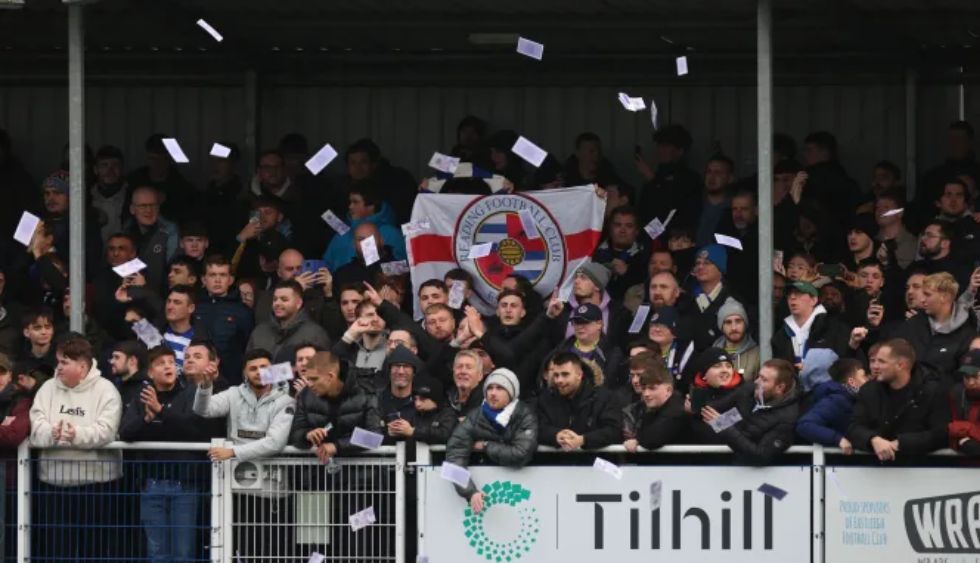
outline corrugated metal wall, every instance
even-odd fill
[[[582,131],[593,130],[603,139],[607,153],[628,182],[638,181],[632,162],[634,144],[651,150],[649,113],[627,113],[617,102],[615,89],[582,87],[474,88],[432,87],[361,88],[357,87],[272,87],[262,91],[261,146],[273,146],[281,135],[294,130],[306,134],[312,145],[330,141],[338,150],[362,136],[372,137],[392,161],[420,175],[433,150],[448,150],[453,144],[456,124],[463,115],[474,114],[486,118],[493,128],[513,128],[563,158],[571,152],[574,137]],[[244,136],[244,94],[239,87],[112,87],[98,86],[87,89],[88,124],[86,136],[93,149],[106,142],[121,146],[134,166],[140,161],[144,137],[156,131],[177,135],[191,160],[184,173],[196,183],[204,183],[203,159],[213,141],[223,139],[241,142]],[[905,134],[904,85],[776,87],[774,95],[775,130],[790,133],[800,142],[807,132],[823,128],[837,134],[845,167],[864,185],[874,162],[885,157],[905,167]],[[751,173],[755,165],[755,93],[752,87],[721,86],[717,87],[623,88],[632,95],[655,99],[660,111],[660,124],[669,121],[687,124],[695,139],[691,163],[700,168],[716,141],[737,163],[740,173]],[[56,167],[67,136],[67,101],[64,87],[18,86],[0,88],[0,126],[11,132],[17,151],[38,179]],[[941,159],[943,130],[957,116],[958,100],[956,87],[929,86],[919,88],[918,121],[919,172]],[[980,109],[980,88],[968,89],[967,111]],[[331,169],[339,172],[339,160]]]

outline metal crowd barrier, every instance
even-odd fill
[[[210,447],[232,445],[220,439],[210,443],[112,442],[100,452],[117,452],[112,459],[42,459],[25,441],[18,451],[16,560],[25,562],[90,561],[195,561],[221,563],[306,562],[314,551],[331,560],[405,563],[405,445],[382,447],[360,456],[342,458],[324,467],[309,451],[287,448],[281,455],[264,460],[210,462],[205,454]],[[351,515],[372,508],[376,523],[355,531],[348,520]],[[166,462],[140,455],[144,451],[169,452]]]
[[[407,464],[405,443],[383,447],[357,457],[342,458],[334,465],[322,466],[310,452],[289,448],[275,458],[253,461],[208,462],[204,454],[210,447],[227,445],[223,439],[210,443],[114,442],[102,449],[119,453],[112,460],[45,460],[25,442],[18,450],[16,489],[5,520],[9,530],[4,543],[16,543],[16,561],[195,561],[221,563],[305,561],[316,551],[329,560],[405,563],[408,538],[406,513],[407,473],[416,472],[417,553],[426,554],[426,485],[422,472],[437,469],[433,454],[444,453],[446,447],[415,444],[415,461]],[[806,455],[812,483],[811,555],[814,563],[825,562],[826,470],[828,456],[842,455],[841,450],[814,446],[791,446],[786,461]],[[653,456],[720,455],[732,453],[726,445],[674,445],[652,451],[640,450],[629,464],[641,466]],[[355,532],[348,517],[372,507],[376,522]],[[569,452],[578,458],[627,454],[621,445],[598,450]],[[141,458],[140,452],[175,452],[169,461]],[[541,446],[539,452],[548,456],[563,451]],[[957,456],[950,449],[932,455]],[[16,506],[16,521],[10,514]]]

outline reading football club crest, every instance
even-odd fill
[[[526,195],[489,195],[475,200],[463,210],[455,228],[453,242],[456,261],[474,276],[474,288],[485,301],[493,304],[505,277],[515,274],[527,279],[535,286],[556,287],[564,278],[567,252],[564,237],[555,219],[540,203]],[[492,243],[490,255],[480,258],[468,259],[471,246]],[[538,232],[534,239],[525,230],[520,215],[521,210],[528,210]]]

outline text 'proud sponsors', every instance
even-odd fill
[[[908,469],[828,468],[826,492],[826,545],[827,561],[845,563],[878,560],[894,563],[977,563],[980,559],[980,484],[975,469],[922,468]]]

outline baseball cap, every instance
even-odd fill
[[[575,309],[570,319],[573,323],[581,322],[581,323],[602,321],[602,312],[600,308],[593,304],[589,303],[580,305]]]

